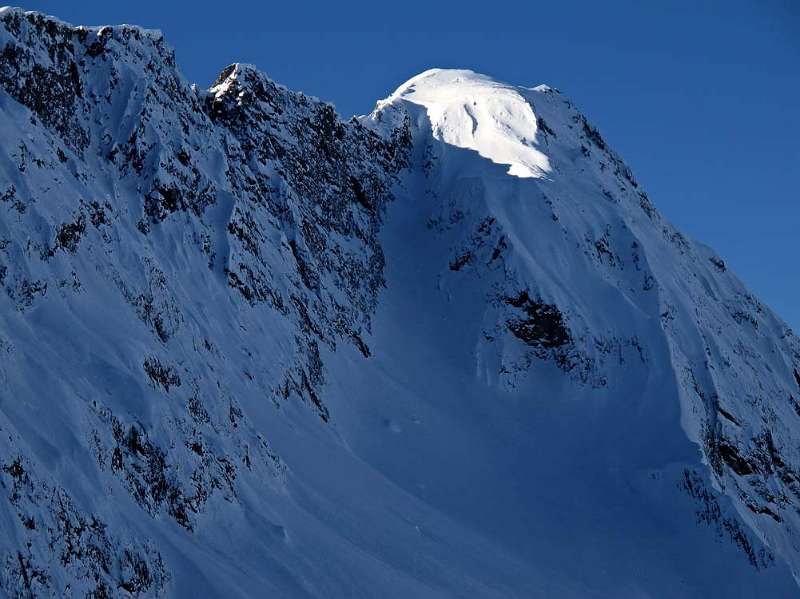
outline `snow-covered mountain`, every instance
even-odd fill
[[[0,18],[0,594],[13,597],[794,597],[800,590],[800,340],[742,285],[713,251],[684,237],[659,214],[628,168],[572,103],[555,89],[514,87],[468,71],[430,70],[410,80],[363,118],[343,122],[330,105],[277,85],[251,65],[231,64],[205,92],[185,81],[162,34],[130,26],[79,28],[42,15],[5,7]]]

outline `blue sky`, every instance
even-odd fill
[[[777,310],[798,332],[800,326],[800,3],[793,0],[733,0],[714,2],[529,2],[522,8],[511,3],[400,2],[395,0],[365,3],[250,3],[231,0],[223,3],[115,2],[92,0],[71,3],[32,0],[25,5],[75,23],[96,24],[127,22],[162,29],[177,53],[179,65],[187,77],[205,88],[225,65],[236,61],[253,63],[281,83],[334,102],[342,116],[365,112],[412,75],[431,67],[466,67],[518,85],[548,83],[570,96],[632,168],[661,211],[685,233],[715,248],[760,298]]]

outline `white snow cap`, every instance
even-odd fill
[[[434,137],[454,146],[475,150],[482,156],[496,163],[509,165],[508,174],[520,177],[542,177],[551,170],[547,156],[537,149],[537,120],[530,103],[522,94],[531,90],[508,85],[469,70],[431,69],[414,77],[399,87],[384,103],[392,103],[401,100],[424,106],[430,119]]]

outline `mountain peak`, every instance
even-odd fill
[[[523,178],[542,178],[551,170],[549,159],[539,147],[540,138],[539,127],[529,96],[532,90],[508,85],[470,70],[436,68],[425,71],[407,81],[378,106],[378,110],[389,105],[414,105],[423,107],[434,137],[448,144],[475,151],[496,163],[508,165],[508,174]]]

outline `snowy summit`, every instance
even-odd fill
[[[402,85],[386,100],[379,104],[379,108],[387,104],[406,102],[424,107],[435,137],[448,144],[477,151],[480,155],[497,163],[509,165],[508,174],[519,177],[543,177],[550,171],[548,159],[539,149],[537,119],[526,96],[536,92],[507,85],[468,70],[431,69],[414,77]]]

